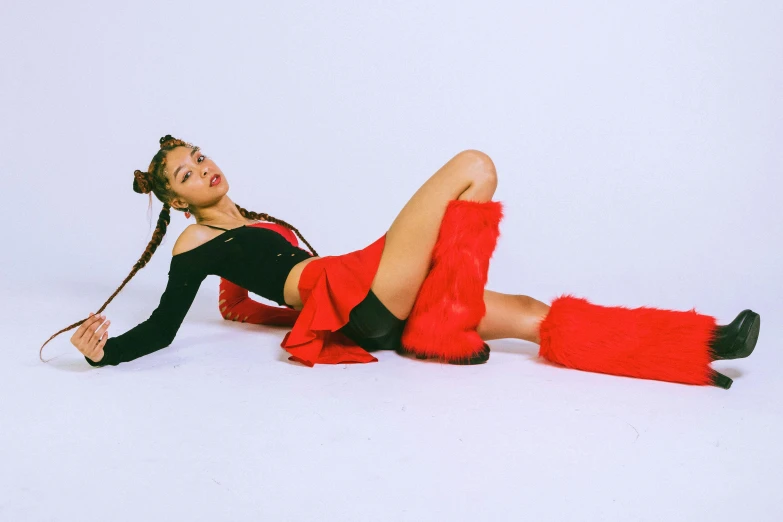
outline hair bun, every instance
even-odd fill
[[[138,169],[134,171],[134,175],[133,190],[138,193],[145,194],[149,193],[151,190],[151,185],[148,172],[139,171]]]
[[[169,140],[173,139],[174,138],[170,135],[166,135],[166,136],[160,138],[159,143],[162,144]]]

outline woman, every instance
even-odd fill
[[[557,298],[549,306],[530,297],[485,290],[489,263],[498,239],[503,203],[491,200],[498,181],[492,160],[482,152],[467,149],[453,157],[419,188],[384,235],[365,248],[342,255],[320,257],[294,226],[270,216],[245,210],[227,196],[229,186],[216,164],[193,145],[166,135],[147,172],[135,171],[133,189],[140,193],[153,193],[164,205],[151,241],[127,278],[97,312],[49,337],[79,326],[70,340],[92,366],[115,365],[168,346],[173,340],[205,276],[211,274],[221,275],[220,310],[227,319],[294,326],[280,345],[291,354],[289,358],[305,365],[374,362],[373,350],[387,349],[456,364],[477,364],[489,359],[488,339],[517,338],[540,344],[540,356],[567,367],[611,374],[728,388],[732,380],[708,367],[712,360],[748,357],[755,347],[760,325],[760,315],[745,309],[730,325],[718,326],[714,317],[697,313],[649,308],[605,307],[567,294]],[[165,235],[171,207],[195,217],[196,223],[186,228],[174,244],[168,284],[158,307],[147,320],[122,335],[110,339],[102,311],[139,269],[144,267]],[[248,289],[285,307],[268,307],[247,298]],[[300,248],[292,231],[301,238],[313,254]]]

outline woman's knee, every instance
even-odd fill
[[[497,186],[497,173],[495,165],[490,156],[483,152],[475,149],[468,149],[462,151],[455,155],[454,159],[459,162],[464,170],[471,178],[475,184]]]
[[[462,174],[467,176],[470,180],[470,186],[461,193],[457,199],[462,199],[482,201],[490,201],[497,187],[497,172],[493,161],[488,155],[480,151],[473,149],[468,149],[457,154],[455,158],[461,165]]]

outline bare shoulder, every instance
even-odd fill
[[[177,239],[173,247],[172,255],[176,255],[196,248],[210,239],[210,233],[203,227],[195,224],[191,224],[183,230]]]

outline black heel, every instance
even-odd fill
[[[716,327],[715,334],[709,343],[713,360],[723,360],[743,358],[748,357],[753,351],[757,343],[760,330],[760,315],[746,308],[730,324]]]
[[[732,379],[716,371],[712,376],[712,385],[725,389],[729,389],[733,383]]]

